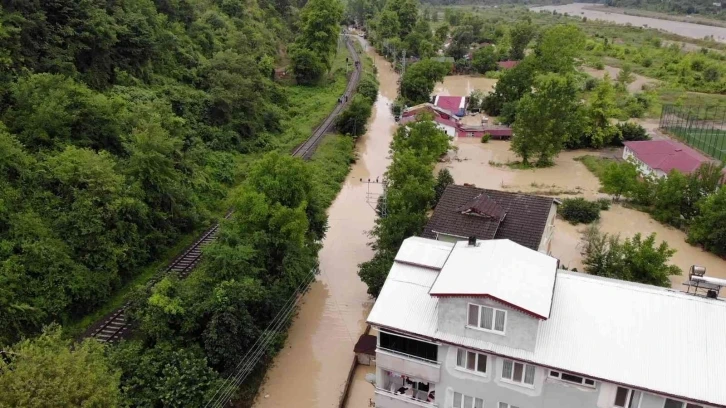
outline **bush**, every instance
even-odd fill
[[[591,91],[596,88],[599,83],[599,79],[592,77],[590,77],[586,79],[584,86],[584,90],[587,91]]]
[[[580,198],[564,199],[558,210],[559,214],[567,221],[574,225],[579,223],[583,223],[587,224],[599,220],[601,207],[600,203],[588,201],[583,198],[579,197]]]
[[[488,133],[484,133],[481,138],[481,143],[488,143],[491,137],[492,136]]]
[[[605,67],[603,62],[601,61],[599,61],[594,64],[594,68],[598,70],[603,70]]]
[[[597,202],[599,205],[601,210],[609,210],[611,205],[611,200],[607,198],[601,198],[597,200]]]
[[[349,105],[336,119],[335,124],[338,131],[342,134],[347,134],[356,137],[365,133],[367,121],[371,114],[371,100],[359,94],[353,97],[353,99]]]
[[[376,100],[378,91],[378,85],[375,80],[368,77],[361,78],[361,80],[357,88],[357,92],[368,99],[373,102]]]
[[[639,141],[650,140],[650,137],[647,132],[645,128],[639,124],[632,122],[624,122],[616,125],[620,131],[622,136],[622,140],[616,140],[615,143],[622,146],[622,141]]]

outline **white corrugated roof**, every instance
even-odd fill
[[[564,271],[558,271],[550,318],[540,322],[534,351],[521,350],[439,331],[437,325],[437,310],[439,299],[427,293],[439,274],[436,270],[395,262],[368,319],[370,324],[391,328],[441,341],[464,346],[589,376],[599,379],[714,405],[726,406],[726,370],[726,302],[698,297],[668,289]],[[436,247],[435,241],[408,241],[410,251],[425,253]],[[522,289],[528,285],[522,282]]]
[[[395,258],[396,261],[422,266],[435,269],[441,269],[446,261],[455,243],[440,241],[436,241],[424,238],[416,237],[412,237],[405,240],[401,246]]]
[[[458,242],[452,252],[431,289],[430,294],[434,296],[487,296],[506,303],[542,318],[549,318],[553,290],[557,268],[557,259],[530,249],[506,239],[478,241],[476,246],[471,246],[465,241]]]

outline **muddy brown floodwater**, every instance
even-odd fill
[[[478,187],[508,191],[518,191],[561,198],[580,197],[591,199],[606,196],[598,192],[600,185],[599,180],[581,163],[573,159],[586,154],[596,155],[600,152],[583,150],[562,152],[556,159],[553,167],[530,170],[515,170],[500,164],[517,159],[509,149],[509,142],[493,141],[483,145],[478,139],[458,138],[454,143],[459,152],[448,162],[439,164],[438,168],[447,167],[457,184],[470,183]],[[652,219],[648,214],[614,204],[609,210],[601,212],[600,229],[608,234],[619,234],[623,238],[631,237],[639,232],[645,236],[656,232],[657,242],[664,241],[677,252],[670,260],[686,274],[691,265],[701,265],[707,267],[707,275],[726,279],[726,261],[712,254],[690,245],[685,241],[686,235],[681,231],[662,224]],[[582,225],[574,226],[559,218],[555,221],[555,232],[552,244],[552,255],[561,260],[563,265],[582,271],[581,236],[586,227]],[[672,288],[681,290],[684,276],[671,277]]]
[[[388,151],[395,123],[389,107],[397,92],[397,75],[390,68],[390,64],[378,56],[369,48],[368,53],[374,58],[380,83],[380,90],[366,134],[359,139],[356,148],[358,158],[338,195],[328,211],[329,228],[319,255],[321,273],[304,298],[283,349],[275,359],[255,403],[259,408],[295,407],[308,408],[337,407],[353,359],[353,346],[364,329],[366,318],[373,302],[366,293],[366,285],[357,277],[358,264],[372,258],[373,252],[367,244],[370,240],[366,233],[373,227],[375,216],[373,209],[366,200],[369,185],[360,181],[382,177],[389,163]],[[380,194],[380,185],[370,185],[370,193]]]

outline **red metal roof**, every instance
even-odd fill
[[[442,108],[455,113],[459,112],[465,105],[463,102],[464,97],[460,96],[438,96],[436,101],[436,105]]]
[[[458,127],[458,123],[453,120],[444,118],[439,116],[433,117],[436,122],[444,125],[452,127],[456,129]]]
[[[684,173],[688,174],[698,169],[701,165],[712,161],[712,160],[686,145],[681,143],[669,140],[652,140],[648,141],[636,141],[624,142],[625,146],[630,149],[637,158],[653,169],[657,169],[667,173],[674,169],[678,170]]]
[[[498,64],[501,68],[506,69],[510,69],[516,67],[520,62],[521,61],[509,60],[505,60],[507,61],[502,61],[498,62]]]

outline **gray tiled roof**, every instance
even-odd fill
[[[428,238],[436,238],[436,232],[465,237],[475,236],[479,239],[509,239],[519,244],[535,250],[538,249],[554,199],[546,197],[478,188],[469,186],[449,185],[442,196],[431,218],[425,228],[422,236]],[[461,214],[461,208],[483,193],[493,200],[503,209],[506,214],[501,222],[495,218]]]

